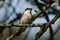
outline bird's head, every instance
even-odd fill
[[[29,7],[25,9],[25,13],[30,13],[31,15],[32,7]]]
[[[30,10],[32,10],[31,6],[29,9],[29,7],[25,9],[25,11]]]

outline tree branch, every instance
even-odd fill
[[[34,40],[35,40],[39,39],[44,32],[46,32],[48,27],[50,27],[50,25],[55,23],[56,20],[60,17],[60,13],[58,14],[49,22],[44,26],[45,27],[38,32],[40,33],[37,33]]]
[[[47,9],[50,7],[50,5],[47,7],[47,3],[48,1],[47,0],[45,1],[43,0],[43,2],[45,2],[46,3],[45,6],[43,6],[43,4],[39,4],[39,2],[37,0],[35,0],[36,4],[39,9],[40,10],[42,11],[42,14],[44,14],[45,18],[48,23],[50,21],[49,18],[45,11]],[[53,40],[53,30],[52,30],[52,26],[50,25],[49,29],[50,29],[50,40]],[[42,32],[44,29],[42,29]],[[40,34],[40,31],[38,32]],[[43,7],[45,7],[44,9]],[[50,3],[50,0],[49,0]],[[37,35],[37,34],[36,34]],[[37,37],[37,36],[36,37]]]
[[[36,27],[41,27],[45,25],[47,23],[42,23],[38,24],[0,24],[0,27],[6,27],[4,28],[15,27],[29,27],[27,26]]]

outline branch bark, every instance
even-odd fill
[[[29,27],[27,26],[36,27],[42,27],[47,23],[41,23],[39,24],[0,24],[0,27],[6,27],[4,28],[15,27]]]

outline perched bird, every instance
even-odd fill
[[[31,8],[26,8],[25,11],[20,20],[20,24],[26,24],[30,23],[32,18],[32,13],[31,15],[32,8],[30,7]],[[27,27],[21,27],[19,31],[20,33],[19,34],[25,31]]]
[[[30,23],[30,22],[32,18],[32,13],[31,15],[32,8],[30,7],[28,8],[26,8],[25,11],[20,20],[20,24],[26,24]],[[12,34],[9,38],[6,38],[8,39],[6,40],[11,39],[15,37],[18,36],[23,32],[25,31],[27,27],[20,27],[20,28],[17,33],[16,32],[13,36]]]
[[[33,19],[32,18],[32,13],[31,15],[32,8],[29,8],[25,9],[25,11],[20,20],[21,25],[22,24],[26,24],[30,22],[29,20]]]

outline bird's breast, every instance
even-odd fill
[[[20,22],[21,23],[29,23],[29,22],[32,18],[31,14],[24,14],[21,19]]]

